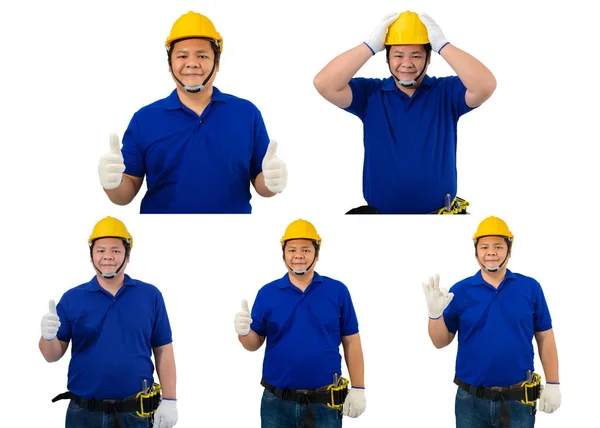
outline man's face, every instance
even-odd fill
[[[306,270],[311,266],[309,271],[313,271],[315,267],[317,258],[315,247],[312,241],[304,239],[295,239],[286,242],[284,250],[284,259],[288,268],[297,271],[302,271]]]
[[[124,261],[126,262],[120,272],[120,273],[124,272],[128,261],[125,261],[126,255],[126,250],[124,242],[120,239],[116,238],[100,238],[94,242],[91,254],[93,264],[103,274],[114,274]]]
[[[426,61],[427,57],[424,45],[395,45],[390,48],[388,61],[389,61],[390,70],[397,79],[403,81],[410,81],[415,80],[427,65]],[[425,73],[424,71],[419,80],[420,81],[424,77]]]
[[[192,87],[201,85],[211,72],[215,59],[215,53],[213,49],[213,45],[208,40],[200,39],[187,39],[175,43],[171,55],[171,70],[174,76],[182,82],[186,86]],[[217,64],[215,71],[206,86],[212,84],[219,68]]]
[[[476,253],[477,259],[481,265],[487,268],[496,268],[506,259],[509,254],[508,245],[504,237],[496,236],[487,236],[479,239],[477,243]],[[503,264],[502,269],[506,269],[508,261]]]

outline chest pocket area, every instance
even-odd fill
[[[531,302],[524,296],[511,296],[511,299],[504,299],[501,306],[503,315],[507,319],[509,323],[525,327],[529,329],[533,329],[534,321],[534,309],[533,302]]]
[[[87,348],[97,342],[104,325],[106,318],[106,312],[102,313],[96,313],[84,312],[77,317],[72,323],[73,347],[79,351]]]

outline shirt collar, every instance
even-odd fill
[[[165,99],[165,110],[173,110],[182,109],[185,107],[178,97],[177,89],[174,89],[170,95]],[[213,86],[213,91],[211,99],[211,102],[227,102],[226,98],[222,92],[217,88]]]
[[[471,282],[470,280],[471,285],[483,285],[486,283],[482,276],[482,271],[480,270],[472,277],[471,278]],[[513,273],[508,269],[506,269],[506,272],[504,280],[511,280],[516,279],[516,277],[514,273]]]
[[[291,288],[293,285],[290,280],[289,278],[289,274],[287,273],[280,279],[279,284],[279,288],[282,289],[287,288]],[[323,279],[315,270],[314,275],[311,284],[318,283],[323,283]]]
[[[388,77],[390,78],[384,79],[381,88],[384,91],[394,91],[399,90],[396,85],[395,82],[395,78],[392,76]],[[432,86],[433,82],[434,79],[427,75],[425,75],[419,87],[423,86],[430,87]]]
[[[98,282],[97,276],[95,276],[86,284],[86,288],[88,292],[94,292],[102,290]],[[135,286],[135,282],[126,274],[124,276],[124,281],[123,285],[126,286]]]

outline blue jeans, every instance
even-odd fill
[[[522,403],[518,401],[507,401],[510,413],[510,427],[503,427],[501,423],[502,407],[503,401],[493,401],[489,399],[479,398],[468,393],[459,387],[457,390],[455,404],[456,426],[458,428],[533,428],[535,423],[536,408]]]
[[[261,428],[304,428],[304,417],[308,404],[299,404],[294,401],[283,400],[277,397],[265,389],[263,395],[261,405]],[[315,428],[342,428],[342,413],[323,404],[311,404],[315,412]]]
[[[100,411],[91,411],[78,406],[75,402],[71,400],[67,410],[65,428],[113,428],[115,414],[107,414]],[[120,413],[123,422],[124,428],[146,428],[151,427],[150,418],[143,418],[139,417],[134,413]]]

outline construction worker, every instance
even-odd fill
[[[91,261],[96,273],[91,280],[67,291],[56,306],[54,300],[50,300],[48,313],[42,317],[39,345],[41,353],[48,362],[55,362],[61,359],[72,341],[71,359],[68,372],[68,392],[59,395],[52,400],[70,399],[66,417],[66,428],[142,427],[171,428],[176,424],[178,417],[176,395],[176,372],[170,324],[162,294],[155,286],[132,278],[125,274],[134,240],[123,223],[116,218],[106,217],[95,225],[88,241]],[[151,357],[153,353],[160,385],[153,381],[154,366]]]
[[[321,246],[321,239],[313,224],[300,218],[288,226],[281,240],[283,259],[287,272],[283,277],[268,284],[260,289],[254,302],[251,314],[246,299],[242,303],[242,310],[236,314],[234,324],[240,341],[244,348],[250,351],[257,351],[267,339],[261,385],[265,387],[261,405],[262,428],[314,427],[342,427],[342,415],[359,417],[366,409],[363,356],[357,318],[349,291],[343,283],[317,273],[315,269]],[[339,351],[340,342],[343,348],[352,388],[348,389],[349,381],[341,376],[341,357]]]
[[[448,42],[440,27],[427,15],[408,11],[387,15],[364,42],[334,58],[314,79],[314,84],[319,93],[331,103],[359,117],[363,123],[364,137],[363,194],[368,206],[358,207],[362,213],[402,214],[465,213],[468,202],[456,196],[457,188],[456,150],[457,146],[457,122],[462,115],[479,106],[491,96],[496,86],[495,78],[489,70],[475,58]],[[391,76],[383,79],[353,77],[370,58],[384,49]],[[426,75],[433,51],[443,57],[458,75],[438,78]]]
[[[513,243],[513,235],[504,221],[492,216],[482,221],[474,234],[475,254],[480,270],[476,274],[457,283],[450,290],[440,289],[437,275],[423,285],[429,314],[429,335],[435,347],[439,349],[450,344],[458,331],[458,347],[455,382],[458,386],[455,402],[456,428],[519,427],[534,427],[537,399],[542,412],[553,413],[561,404],[557,351],[550,313],[541,286],[535,279],[507,270]],[[541,385],[541,377],[534,372],[534,350],[532,342],[535,337],[546,380],[545,386]]]
[[[250,182],[260,196],[271,197],[285,189],[287,182],[287,168],[285,163],[276,156],[277,141],[270,142],[261,113],[251,102],[222,92],[213,86],[223,48],[223,39],[209,18],[191,11],[175,21],[165,43],[170,73],[177,88],[167,97],[142,108],[134,114],[124,135],[122,149],[117,135],[110,136],[110,151],[100,159],[98,170],[101,185],[111,201],[118,205],[128,205],[139,191],[146,176],[147,190],[141,202],[140,213],[251,213]]]

